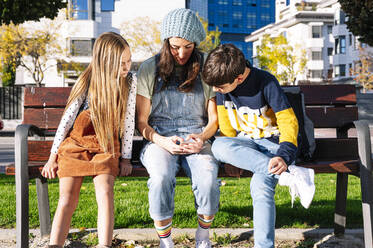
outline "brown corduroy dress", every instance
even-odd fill
[[[78,116],[75,121],[72,129],[68,136],[61,144],[58,150],[58,169],[57,173],[59,178],[64,177],[96,176],[102,174],[109,174],[115,177],[118,175],[119,171],[120,143],[118,137],[115,137],[114,142],[114,156],[110,153],[105,153],[100,146],[98,142],[90,116],[89,110],[83,110]]]

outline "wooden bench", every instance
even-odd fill
[[[348,130],[354,126],[353,122],[358,119],[358,112],[356,102],[355,86],[349,85],[301,85],[300,88],[304,93],[307,114],[314,123],[315,128],[333,128],[336,132],[336,138],[316,138],[316,150],[312,161],[297,164],[306,167],[313,168],[316,173],[337,173],[336,203],[334,217],[334,229],[336,234],[343,234],[346,226],[346,211],[348,176],[352,175],[361,177],[361,183],[365,239],[366,247],[372,247],[372,212],[373,207],[371,162],[371,154],[369,130],[366,122],[362,121],[355,122],[359,139],[348,137]],[[28,247],[29,223],[29,207],[28,203],[29,195],[29,179],[35,178],[37,193],[41,236],[46,235],[50,233],[51,222],[49,204],[47,180],[39,174],[48,157],[53,140],[53,136],[57,128],[71,88],[50,88],[26,88],[24,92],[24,105],[23,124],[18,126],[15,133],[15,167],[6,168],[6,174],[16,176],[16,211],[17,247]],[[142,137],[134,137],[133,160],[134,168],[131,176],[149,176],[139,161],[139,154],[142,144]],[[232,176],[226,173],[225,168],[220,168],[219,177]],[[251,176],[251,172],[243,171],[240,176]]]

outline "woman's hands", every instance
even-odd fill
[[[130,159],[122,159],[124,158],[120,159],[120,164],[119,162],[120,169],[119,176],[127,176],[131,174],[133,166],[132,165],[130,161]]]
[[[49,158],[47,162],[44,166],[41,173],[43,177],[50,179],[55,178],[57,173],[56,173],[58,168],[57,159],[57,154],[53,153],[51,153]]]
[[[188,154],[199,153],[203,148],[204,142],[202,138],[201,134],[190,134],[186,137],[186,141],[188,142],[181,142],[180,145],[183,151],[183,154]]]

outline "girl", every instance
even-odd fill
[[[134,128],[134,122],[136,83],[136,78],[129,72],[131,65],[131,52],[127,42],[121,35],[111,32],[107,32],[99,36],[94,44],[92,60],[88,67],[78,79],[71,91],[64,114],[57,130],[49,159],[42,171],[42,175],[47,178],[53,178],[58,174],[60,192],[58,205],[53,221],[49,247],[62,247],[68,233],[72,215],[78,203],[79,193],[84,176],[93,176],[98,207],[98,218],[97,223],[99,247],[111,247],[114,222],[113,191],[114,180],[117,175],[127,175],[131,173],[132,169],[130,162],[132,147],[132,139]]]
[[[198,44],[205,39],[205,32],[201,23],[196,15],[189,9],[176,9],[167,14],[162,23],[161,35],[163,46],[159,54],[145,61],[139,69],[139,85],[137,94],[138,129],[149,142],[144,147],[140,156],[141,161],[146,168],[150,176],[148,183],[149,191],[149,211],[160,239],[160,247],[173,247],[173,242],[171,238],[171,229],[174,206],[174,195],[177,171],[181,166],[191,179],[199,223],[196,233],[196,248],[211,247],[209,239],[209,228],[218,209],[219,201],[219,182],[217,178],[218,164],[211,152],[211,146],[208,140],[217,130],[217,117],[214,93],[210,87],[202,82],[200,76],[203,60],[203,55],[197,48]]]

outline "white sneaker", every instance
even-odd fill
[[[292,198],[292,208],[294,200],[297,196],[300,198],[301,203],[305,208],[309,207],[312,201],[315,192],[314,177],[314,169],[306,168],[298,166],[290,165],[288,168],[290,172],[283,172],[280,176],[279,185],[285,186],[289,186],[290,193]]]
[[[212,246],[210,240],[203,240],[199,241],[196,241],[196,248],[211,248]]]

